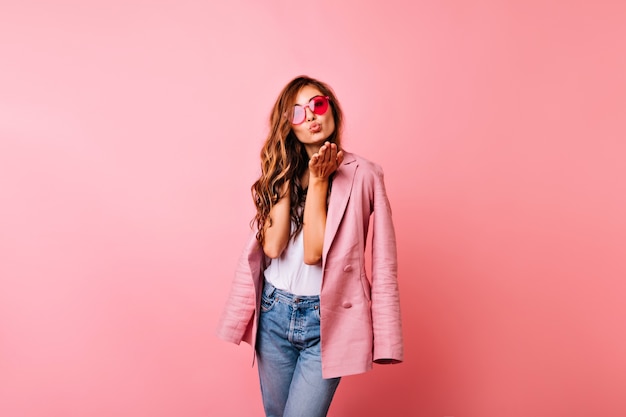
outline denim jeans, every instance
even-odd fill
[[[258,366],[263,403],[267,417],[322,417],[326,416],[340,378],[322,379],[320,339],[320,317],[319,296],[297,296],[285,291],[277,289],[266,281],[262,296],[260,321],[257,342],[257,352]]]

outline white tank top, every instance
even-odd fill
[[[314,265],[308,265],[304,263],[303,233],[301,230],[294,239],[290,239],[288,245],[283,252],[280,257],[271,260],[270,264],[266,269],[264,273],[265,279],[278,289],[284,290],[296,295],[307,296],[312,296],[320,294],[322,279],[322,270],[321,263]]]

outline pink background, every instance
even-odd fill
[[[512,417],[626,416],[626,185],[626,46],[625,1],[355,1],[204,1],[2,1],[0,8],[0,415],[4,417],[203,416],[261,416],[262,408],[251,348],[217,341],[214,331],[253,212],[249,189],[258,172],[258,155],[271,105],[285,82],[303,73],[324,79],[335,88],[348,116],[345,147],[383,165],[398,235],[401,289],[407,362],[343,380],[329,416]]]

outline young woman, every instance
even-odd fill
[[[218,337],[239,344],[243,339],[255,348],[265,413],[269,417],[322,417],[326,415],[341,376],[369,371],[374,363],[397,363],[404,360],[398,289],[395,235],[381,167],[341,148],[341,136],[343,119],[340,105],[331,88],[324,83],[302,75],[285,86],[274,105],[270,118],[270,131],[261,152],[261,175],[251,188],[257,212],[254,222],[254,230],[239,261],[229,298],[220,321]],[[366,270],[365,249],[371,217],[372,252],[370,276]]]

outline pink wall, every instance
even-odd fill
[[[626,191],[624,162],[626,129],[626,3],[617,0],[581,1],[333,1],[301,2],[237,0],[233,2],[165,1],[29,1],[0,4],[0,411],[2,417],[131,417],[258,416],[262,413],[251,349],[222,343],[213,333],[253,211],[248,189],[257,172],[259,147],[266,131],[266,117],[279,89],[292,77],[305,72],[333,84],[347,113],[346,147],[383,165],[399,239],[400,280],[406,340],[406,363],[343,379],[330,416],[527,417],[626,415],[626,303]]]

